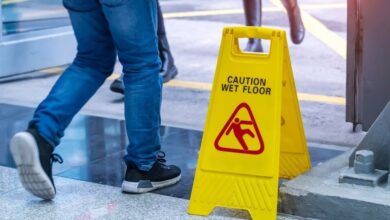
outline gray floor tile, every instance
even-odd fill
[[[181,199],[153,194],[144,194],[140,195],[128,194],[122,194],[120,188],[56,177],[57,195],[54,201],[47,202],[38,199],[31,195],[21,188],[11,191],[0,196],[0,209],[4,215],[0,217],[2,219],[199,219],[204,219],[199,217],[190,216],[185,213],[188,205],[188,200]],[[221,209],[217,209],[209,219],[248,219],[249,217],[246,212]],[[7,169],[8,175],[13,179],[16,175],[15,170]],[[4,173],[0,182],[8,179]]]
[[[246,211],[223,209],[218,208],[207,218],[195,216],[191,216],[186,213],[188,205],[188,200],[171,197],[155,194],[144,194],[140,195],[130,194],[123,194],[119,187],[114,187],[59,177],[55,177],[57,192],[56,198],[52,201],[43,201],[31,195],[22,188],[19,182],[15,169],[0,166],[0,209],[2,214],[0,219],[4,220],[27,219],[31,220],[70,219],[82,220],[97,219],[168,219],[172,220],[177,219],[250,219],[249,215]],[[277,218],[280,220],[304,219],[299,217],[281,215]]]
[[[0,166],[0,194],[2,194],[16,189],[21,187],[21,185],[19,181],[19,178],[15,170],[15,169]]]

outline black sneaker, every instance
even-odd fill
[[[54,147],[41,137],[36,129],[30,128],[25,132],[20,132],[14,135],[11,140],[10,147],[11,153],[16,164],[20,179],[24,188],[31,193],[36,196],[46,200],[53,199],[56,193],[52,175],[52,163],[57,162],[62,163],[63,161],[61,157],[56,154],[52,154]]]
[[[176,66],[172,65],[174,66],[168,67],[170,68],[166,70],[162,70],[160,73],[161,78],[162,76],[163,82],[163,83],[167,83],[168,82],[174,78],[178,75],[178,71],[176,67]]]
[[[171,165],[165,165],[165,155],[162,151],[162,155],[159,155],[157,160],[149,172],[141,171],[131,162],[127,162],[127,168],[125,176],[125,179],[122,184],[122,191],[132,193],[145,193],[157,189],[169,186],[174,184],[180,181],[181,177],[181,170],[177,166]]]
[[[117,93],[124,94],[124,86],[122,76],[120,78],[116,79],[111,83],[110,88],[111,91]]]
[[[158,40],[159,54],[161,62],[160,76],[162,77],[164,83],[167,83],[178,75],[178,71],[176,65],[175,67],[174,59],[170,50],[169,44],[167,38],[166,34],[162,34],[158,36]]]

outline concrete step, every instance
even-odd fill
[[[279,212],[310,218],[338,220],[352,219],[356,220],[379,219],[390,219],[390,192],[384,184],[377,187],[361,186],[350,184],[340,184],[338,181],[339,176],[343,169],[348,166],[348,160],[353,150],[350,150],[337,157],[332,159],[325,163],[314,168],[309,172],[293,180],[283,183],[280,189],[279,208]]]

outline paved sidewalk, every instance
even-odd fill
[[[179,71],[177,81],[211,83],[213,79],[218,52],[222,28],[227,24],[218,22],[169,19],[166,23],[172,48]],[[297,88],[299,93],[314,94],[333,97],[344,97],[345,89],[345,60],[309,33],[301,46],[290,45],[290,49]],[[331,104],[320,101],[300,101],[300,104],[308,141],[313,142],[346,146],[353,146],[359,143],[364,133],[351,133],[352,125],[345,122],[345,105]],[[206,90],[187,88],[182,88],[166,85],[164,89],[162,111],[162,123],[167,125],[198,130],[203,130],[210,92]],[[48,92],[57,77],[57,76],[32,79],[0,84],[0,102],[31,106],[37,105]],[[96,96],[85,106],[82,112],[88,114],[123,119],[123,111],[122,96],[109,91],[108,86],[112,82],[108,80],[98,92]],[[119,64],[116,69],[116,73],[121,73]]]
[[[27,193],[21,186],[19,182],[16,170],[0,166],[0,210],[2,210],[2,215],[0,218],[5,220],[22,219],[36,220],[45,219],[73,219],[77,220],[98,219],[168,219],[237,219],[250,219],[248,212],[236,210],[217,209],[207,218],[196,216],[191,216],[187,214],[188,200],[165,196],[151,193],[143,194],[122,194],[120,188],[58,177],[54,177],[57,189],[57,195],[54,201],[43,201]],[[283,215],[277,218],[281,220],[299,220],[304,218]]]

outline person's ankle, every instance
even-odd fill
[[[43,147],[51,153],[54,151],[55,146],[51,143],[45,138],[41,135],[38,129],[35,125],[29,125],[26,131],[33,135],[36,140],[39,147]]]

